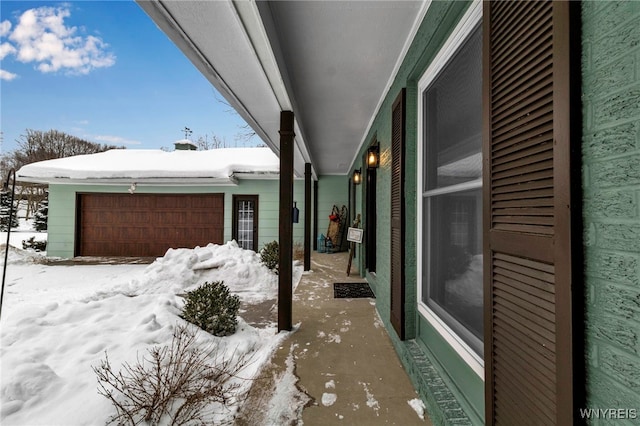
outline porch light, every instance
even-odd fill
[[[353,182],[356,186],[357,185],[361,183],[362,174],[361,176],[361,169],[355,169],[353,173]]]
[[[370,146],[367,151],[367,167],[371,169],[373,168],[377,168],[379,166],[380,156],[379,150],[379,146],[380,145],[376,144]]]

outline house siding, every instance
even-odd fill
[[[162,194],[179,193],[188,194],[211,193],[224,193],[224,241],[231,240],[232,218],[232,198],[233,194],[259,195],[258,247],[262,248],[268,242],[278,240],[279,222],[279,180],[243,180],[236,186],[149,186],[139,185],[136,193]],[[48,246],[47,250],[48,256],[70,258],[74,256],[75,235],[76,193],[126,193],[129,186],[125,185],[69,185],[51,184],[49,190]],[[301,213],[299,223],[293,224],[294,242],[302,244],[304,237],[304,181],[297,179],[294,183],[294,198]]]
[[[586,408],[619,408],[640,411],[640,280],[640,128],[640,2],[582,2],[583,132],[583,205],[585,256],[584,274],[585,278]],[[481,424],[484,420],[484,383],[417,311],[416,242],[416,202],[417,82],[470,3],[459,2],[433,2],[429,9],[365,140],[370,140],[375,135],[380,142],[381,160],[378,174],[377,259],[389,259],[390,247],[387,234],[391,224],[387,202],[390,198],[390,176],[391,104],[402,87],[407,88],[406,165],[407,257],[405,261],[406,278],[407,341],[400,341],[390,325],[389,262],[379,261],[376,274],[365,274],[376,294],[376,305],[401,359],[419,393],[425,402],[434,424]],[[363,165],[357,161],[353,168],[359,168]]]
[[[585,277],[586,408],[601,409],[635,409],[637,418],[626,420],[636,425],[640,414],[640,280],[640,2],[583,2],[582,6],[583,162]],[[605,424],[605,420],[591,420],[591,424]]]
[[[317,235],[320,236],[322,234],[326,236],[329,225],[329,216],[334,205],[341,209],[343,205],[348,207],[348,187],[349,179],[343,175],[321,175],[318,179],[318,204],[317,208],[318,214],[318,224]],[[360,213],[359,208],[355,213]]]
[[[377,270],[375,274],[364,273],[376,296],[376,306],[402,362],[419,394],[426,404],[429,415],[434,424],[482,424],[484,420],[484,382],[443,339],[440,335],[418,311],[417,276],[417,173],[417,125],[418,81],[469,6],[471,2],[439,2],[432,2],[424,18],[372,125],[364,140],[369,141],[375,136],[380,143],[380,165],[377,175],[377,198],[378,202],[377,219]],[[405,330],[407,340],[401,341],[391,326],[389,314],[390,307],[390,233],[391,147],[391,116],[392,104],[402,87],[406,88],[405,179],[406,249],[404,268],[406,284],[405,295]],[[362,195],[363,187],[357,190],[358,209],[363,212],[363,222],[367,224]],[[363,167],[360,161],[355,163],[354,169]],[[366,145],[356,157],[362,158]],[[359,261],[360,268],[364,272],[364,263]]]

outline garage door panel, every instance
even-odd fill
[[[191,200],[180,196],[164,195],[164,196],[155,199],[155,207],[158,209],[167,209],[186,208],[190,207]]]
[[[79,199],[79,229],[77,254],[88,256],[161,256],[170,248],[203,246],[209,243],[222,243],[224,231],[224,194],[191,194],[187,195],[141,194],[80,194]]]

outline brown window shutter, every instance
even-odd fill
[[[488,2],[484,3],[483,81],[484,241],[486,423],[491,424],[573,424],[575,413],[573,374],[572,294],[571,171],[571,125],[570,54],[569,2]]]
[[[405,231],[404,198],[404,186],[405,114],[405,90],[404,87],[392,105],[392,139],[391,143],[392,157],[391,182],[391,279],[390,320],[400,339],[405,340],[405,311],[404,307],[405,291],[404,263]]]

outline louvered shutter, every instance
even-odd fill
[[[570,77],[570,2],[492,2],[484,2],[483,83],[484,163],[484,255],[486,424],[572,424],[574,419],[572,297],[571,168],[570,142],[572,127]]]
[[[404,302],[405,294],[404,261],[405,240],[404,231],[405,226],[404,207],[404,162],[405,128],[405,90],[404,87],[392,105],[392,136],[391,147],[392,153],[391,186],[391,296],[390,320],[399,337],[404,340],[405,336],[405,315]]]

